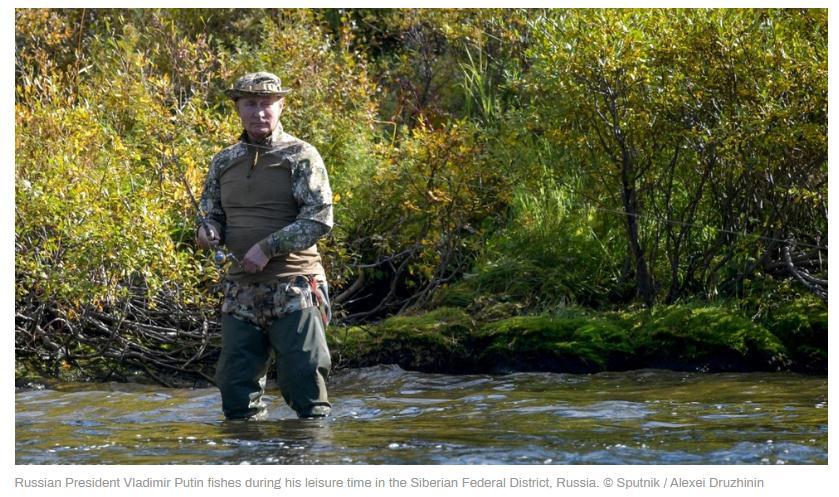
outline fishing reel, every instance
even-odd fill
[[[188,194],[199,215],[201,224],[207,236],[214,232],[208,222],[207,217],[196,200],[183,173],[182,172],[181,178]],[[239,260],[231,253],[226,251],[216,245],[213,256],[214,263],[219,267],[220,267],[230,261],[240,264]]]
[[[227,252],[220,248],[217,248],[214,253],[213,258],[214,262],[218,265],[221,266],[225,264],[229,261],[232,261],[238,263],[238,259],[231,253]]]
[[[213,252],[213,260],[216,265],[220,267],[225,265],[227,262],[232,261],[238,264],[239,262],[237,258],[231,253],[216,245]],[[206,220],[202,219],[203,223],[203,228],[206,233],[211,233],[212,229],[206,222]]]

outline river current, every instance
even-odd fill
[[[828,414],[826,377],[781,373],[730,373],[718,374],[647,370],[590,374],[518,373],[503,375],[450,375],[409,372],[392,365],[339,371],[328,381],[334,414],[326,420],[298,420],[270,384],[266,397],[270,410],[267,419],[255,422],[223,422],[217,389],[173,389],[137,384],[68,384],[17,391],[15,401],[16,464],[624,464],[827,464]]]

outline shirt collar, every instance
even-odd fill
[[[241,142],[250,145],[254,145],[260,147],[272,148],[280,143],[280,138],[284,133],[282,125],[278,120],[276,127],[271,135],[257,142],[251,142],[248,137],[247,132],[243,131],[239,138]]]

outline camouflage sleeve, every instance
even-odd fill
[[[303,219],[299,219],[276,232],[270,235],[259,244],[269,258],[280,254],[289,253],[305,249],[312,246],[322,237],[330,231],[329,227],[319,222]]]
[[[223,237],[226,218],[221,202],[221,192],[219,178],[219,170],[220,170],[218,157],[214,157],[204,183],[203,189],[199,203],[199,211],[196,215],[196,229],[202,225],[202,215],[206,215],[206,219],[217,232],[219,237]]]
[[[317,150],[308,145],[300,153],[292,165],[292,192],[299,205],[299,211],[296,219],[293,223],[270,235],[263,241],[262,248],[269,257],[305,249],[313,245],[330,231],[333,225],[332,194],[326,169]]]

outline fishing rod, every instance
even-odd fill
[[[183,183],[190,199],[197,212],[206,234],[209,236],[212,231],[212,229],[203,211],[195,198],[183,173],[179,171]],[[217,266],[221,267],[230,260],[237,264],[241,265],[240,261],[230,252],[225,250],[218,246],[216,246],[213,256],[213,260]]]

